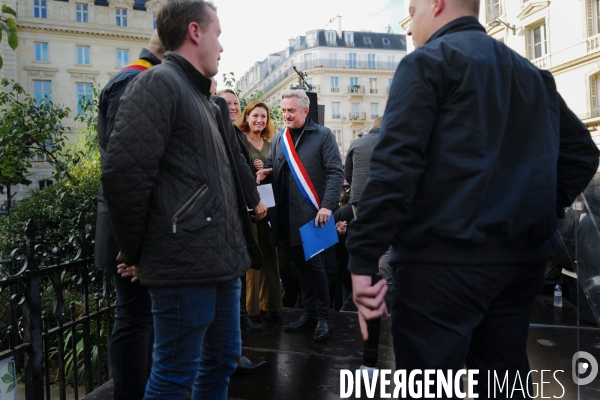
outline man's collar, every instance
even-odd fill
[[[147,61],[148,61],[154,65],[157,65],[161,63],[160,59],[146,48],[142,48],[142,49],[139,55],[139,59],[143,59]]]
[[[211,79],[206,77],[197,69],[186,59],[182,56],[176,53],[169,51],[165,53],[164,60],[171,62],[180,68],[189,78],[192,82],[200,91],[208,100],[210,97],[210,93]]]
[[[485,33],[485,29],[479,22],[476,17],[472,16],[464,16],[456,19],[448,23],[434,33],[426,43],[426,44],[438,38],[448,34],[457,32],[462,31],[474,30],[478,30]]]

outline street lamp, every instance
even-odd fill
[[[516,29],[515,25],[511,25],[506,22],[502,20],[498,17],[495,18],[495,19],[490,22],[489,21],[489,26],[492,27],[497,27],[501,25],[503,25],[509,29],[513,30],[513,34],[516,34]]]

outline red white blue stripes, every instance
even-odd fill
[[[281,142],[283,151],[293,176],[301,192],[308,203],[318,211],[320,208],[320,200],[311,180],[304,167],[295,149],[289,130],[286,127],[281,133]]]

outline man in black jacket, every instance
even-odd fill
[[[352,144],[348,150],[344,167],[345,177],[346,181],[351,185],[351,193],[350,202],[355,215],[357,206],[369,176],[370,166],[370,160],[373,149],[378,141],[381,125],[382,117],[378,117],[374,122],[373,127],[368,134],[356,140]]]
[[[383,300],[387,288],[382,281],[371,287],[371,276],[377,271],[378,259],[391,243],[390,263],[393,267],[392,331],[397,369],[461,370],[464,366],[480,370],[478,393],[486,393],[487,370],[494,369],[499,377],[508,373],[508,382],[515,382],[516,373],[524,379],[529,369],[526,353],[529,316],[533,299],[542,284],[545,261],[559,245],[555,235],[558,219],[596,172],[599,152],[585,127],[568,108],[557,91],[551,73],[536,69],[531,63],[488,35],[478,21],[479,0],[410,0],[409,10],[412,20],[409,32],[417,49],[402,60],[395,74],[381,129],[381,137],[372,154],[370,175],[354,220],[347,231],[354,295],[363,337],[368,336],[365,321],[388,313]]]
[[[316,255],[306,261],[300,236],[299,228],[311,220],[323,226],[332,216],[332,211],[336,208],[343,182],[343,169],[338,148],[331,130],[315,123],[308,115],[309,107],[309,98],[303,90],[290,90],[283,93],[281,107],[286,127],[285,131],[274,136],[269,157],[264,169],[257,172],[258,181],[263,180],[272,170],[272,182],[276,203],[276,217],[272,222],[272,229],[274,240],[278,247],[279,268],[285,291],[292,280],[290,276],[293,267],[301,286],[304,305],[306,312],[300,320],[286,325],[285,330],[292,331],[305,329],[313,322],[318,322],[312,340],[319,341],[326,339],[329,335],[329,292],[327,275],[322,259],[322,253]],[[301,164],[311,181],[317,198],[321,200],[320,204],[312,204],[305,198],[291,171],[283,151],[282,136],[287,130]]]
[[[151,311],[151,303],[147,288],[117,274],[117,257],[119,250],[110,223],[107,204],[101,186],[98,195],[98,208],[95,241],[95,264],[112,274],[117,296],[117,302],[115,324],[109,343],[109,358],[113,372],[114,392],[114,400],[135,400],[143,398],[147,381],[152,363],[152,349],[154,341],[152,333],[153,321]],[[99,102],[98,127],[98,139],[101,156],[101,165],[105,168],[107,150],[111,132],[114,126],[120,98],[130,82],[142,72],[160,63],[164,54],[164,50],[155,29],[147,47],[143,48],[138,59],[114,75],[101,92]]]
[[[102,174],[102,182],[123,264],[138,266],[140,280],[150,293],[155,332],[154,360],[144,399],[172,398],[182,399],[187,388],[193,388],[193,398],[226,399],[229,377],[235,370],[241,354],[239,317],[240,276],[253,264],[260,264],[262,260],[253,236],[245,204],[250,203],[259,219],[267,213],[256,191],[245,193],[244,185],[253,183],[253,179],[242,180],[240,175],[247,168],[235,139],[219,131],[217,112],[209,100],[210,78],[216,74],[222,49],[219,43],[220,25],[214,5],[202,0],[165,0],[156,17],[159,35],[166,52],[162,63],[138,76],[127,88],[122,96],[107,153],[107,162]],[[252,197],[248,202],[244,194]]]

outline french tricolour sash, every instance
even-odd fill
[[[283,151],[291,171],[296,183],[307,202],[318,211],[320,208],[320,200],[311,180],[304,167],[295,149],[289,130],[286,127],[281,133],[281,142]]]
[[[137,69],[143,71],[144,71],[152,67],[153,65],[152,63],[146,60],[142,59],[139,59],[123,68],[124,69],[131,69],[129,68]]]

